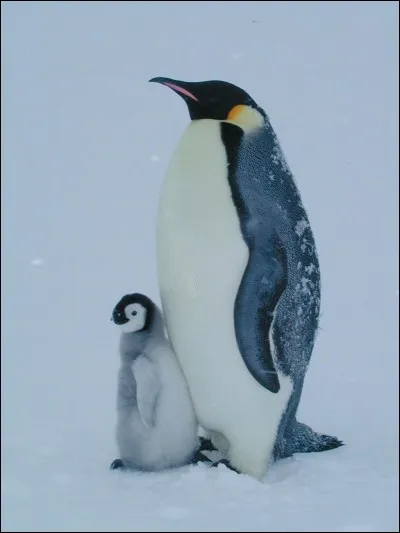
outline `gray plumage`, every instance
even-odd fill
[[[116,439],[121,459],[117,461],[119,467],[141,470],[154,471],[184,465],[191,461],[199,444],[197,433],[198,426],[187,385],[176,357],[165,335],[163,318],[160,310],[153,302],[142,295],[135,294],[125,296],[114,310],[113,319],[122,329],[120,341],[120,367],[118,375]],[[131,331],[135,326],[135,320],[142,329]],[[127,309],[133,309],[134,316],[129,316]]]
[[[241,222],[241,229],[250,251],[250,258],[235,303],[235,324],[237,340],[244,358],[255,378],[274,393],[280,388],[274,366],[293,380],[293,391],[279,427],[274,449],[274,459],[287,457],[299,452],[315,452],[335,448],[343,444],[337,438],[318,433],[296,420],[296,414],[302,391],[304,379],[312,353],[318,326],[320,306],[320,276],[319,263],[314,239],[309,220],[293,177],[282,152],[279,142],[267,117],[265,117],[265,127],[244,136],[239,128],[234,125],[222,123],[221,134],[226,145],[237,146],[237,159],[231,162],[229,175],[234,200]],[[267,323],[269,317],[275,349],[274,358],[268,348],[267,331],[258,327],[260,319]],[[258,308],[249,302],[260,301]],[[253,308],[254,314],[248,311]]]

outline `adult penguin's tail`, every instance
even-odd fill
[[[303,453],[320,452],[335,449],[345,444],[343,442],[335,437],[316,432],[306,425],[306,424],[295,421],[291,428],[286,431],[285,435],[280,444],[275,450],[275,458],[278,459],[289,457],[296,453]]]

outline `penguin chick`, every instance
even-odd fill
[[[118,377],[116,439],[121,457],[112,462],[110,469],[128,469],[154,471],[180,466],[193,462],[209,460],[199,451],[198,425],[188,387],[178,361],[164,333],[164,323],[161,311],[147,296],[137,293],[125,295],[114,308],[111,320],[121,329],[120,346],[120,367]]]

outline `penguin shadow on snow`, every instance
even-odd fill
[[[216,452],[216,449],[208,438],[198,436],[198,424],[187,384],[177,359],[165,334],[164,322],[161,310],[144,293],[125,294],[113,309],[111,320],[119,327],[121,332],[119,345],[120,365],[118,375],[116,440],[120,456],[110,464],[110,470],[139,471],[158,471],[201,462],[213,466],[224,464],[229,468],[233,469],[226,459],[214,461],[203,452]]]

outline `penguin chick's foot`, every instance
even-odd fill
[[[193,456],[191,462],[191,464],[196,464],[200,462],[207,463],[211,464],[211,460],[198,449]]]
[[[238,474],[240,474],[240,472],[233,467],[227,459],[222,459],[218,461],[211,464],[212,467],[216,467],[221,464],[225,465],[227,468],[237,473]]]
[[[116,469],[126,470],[127,467],[123,461],[124,460],[118,459],[116,459],[111,463],[110,468],[112,470],[118,470]]]

